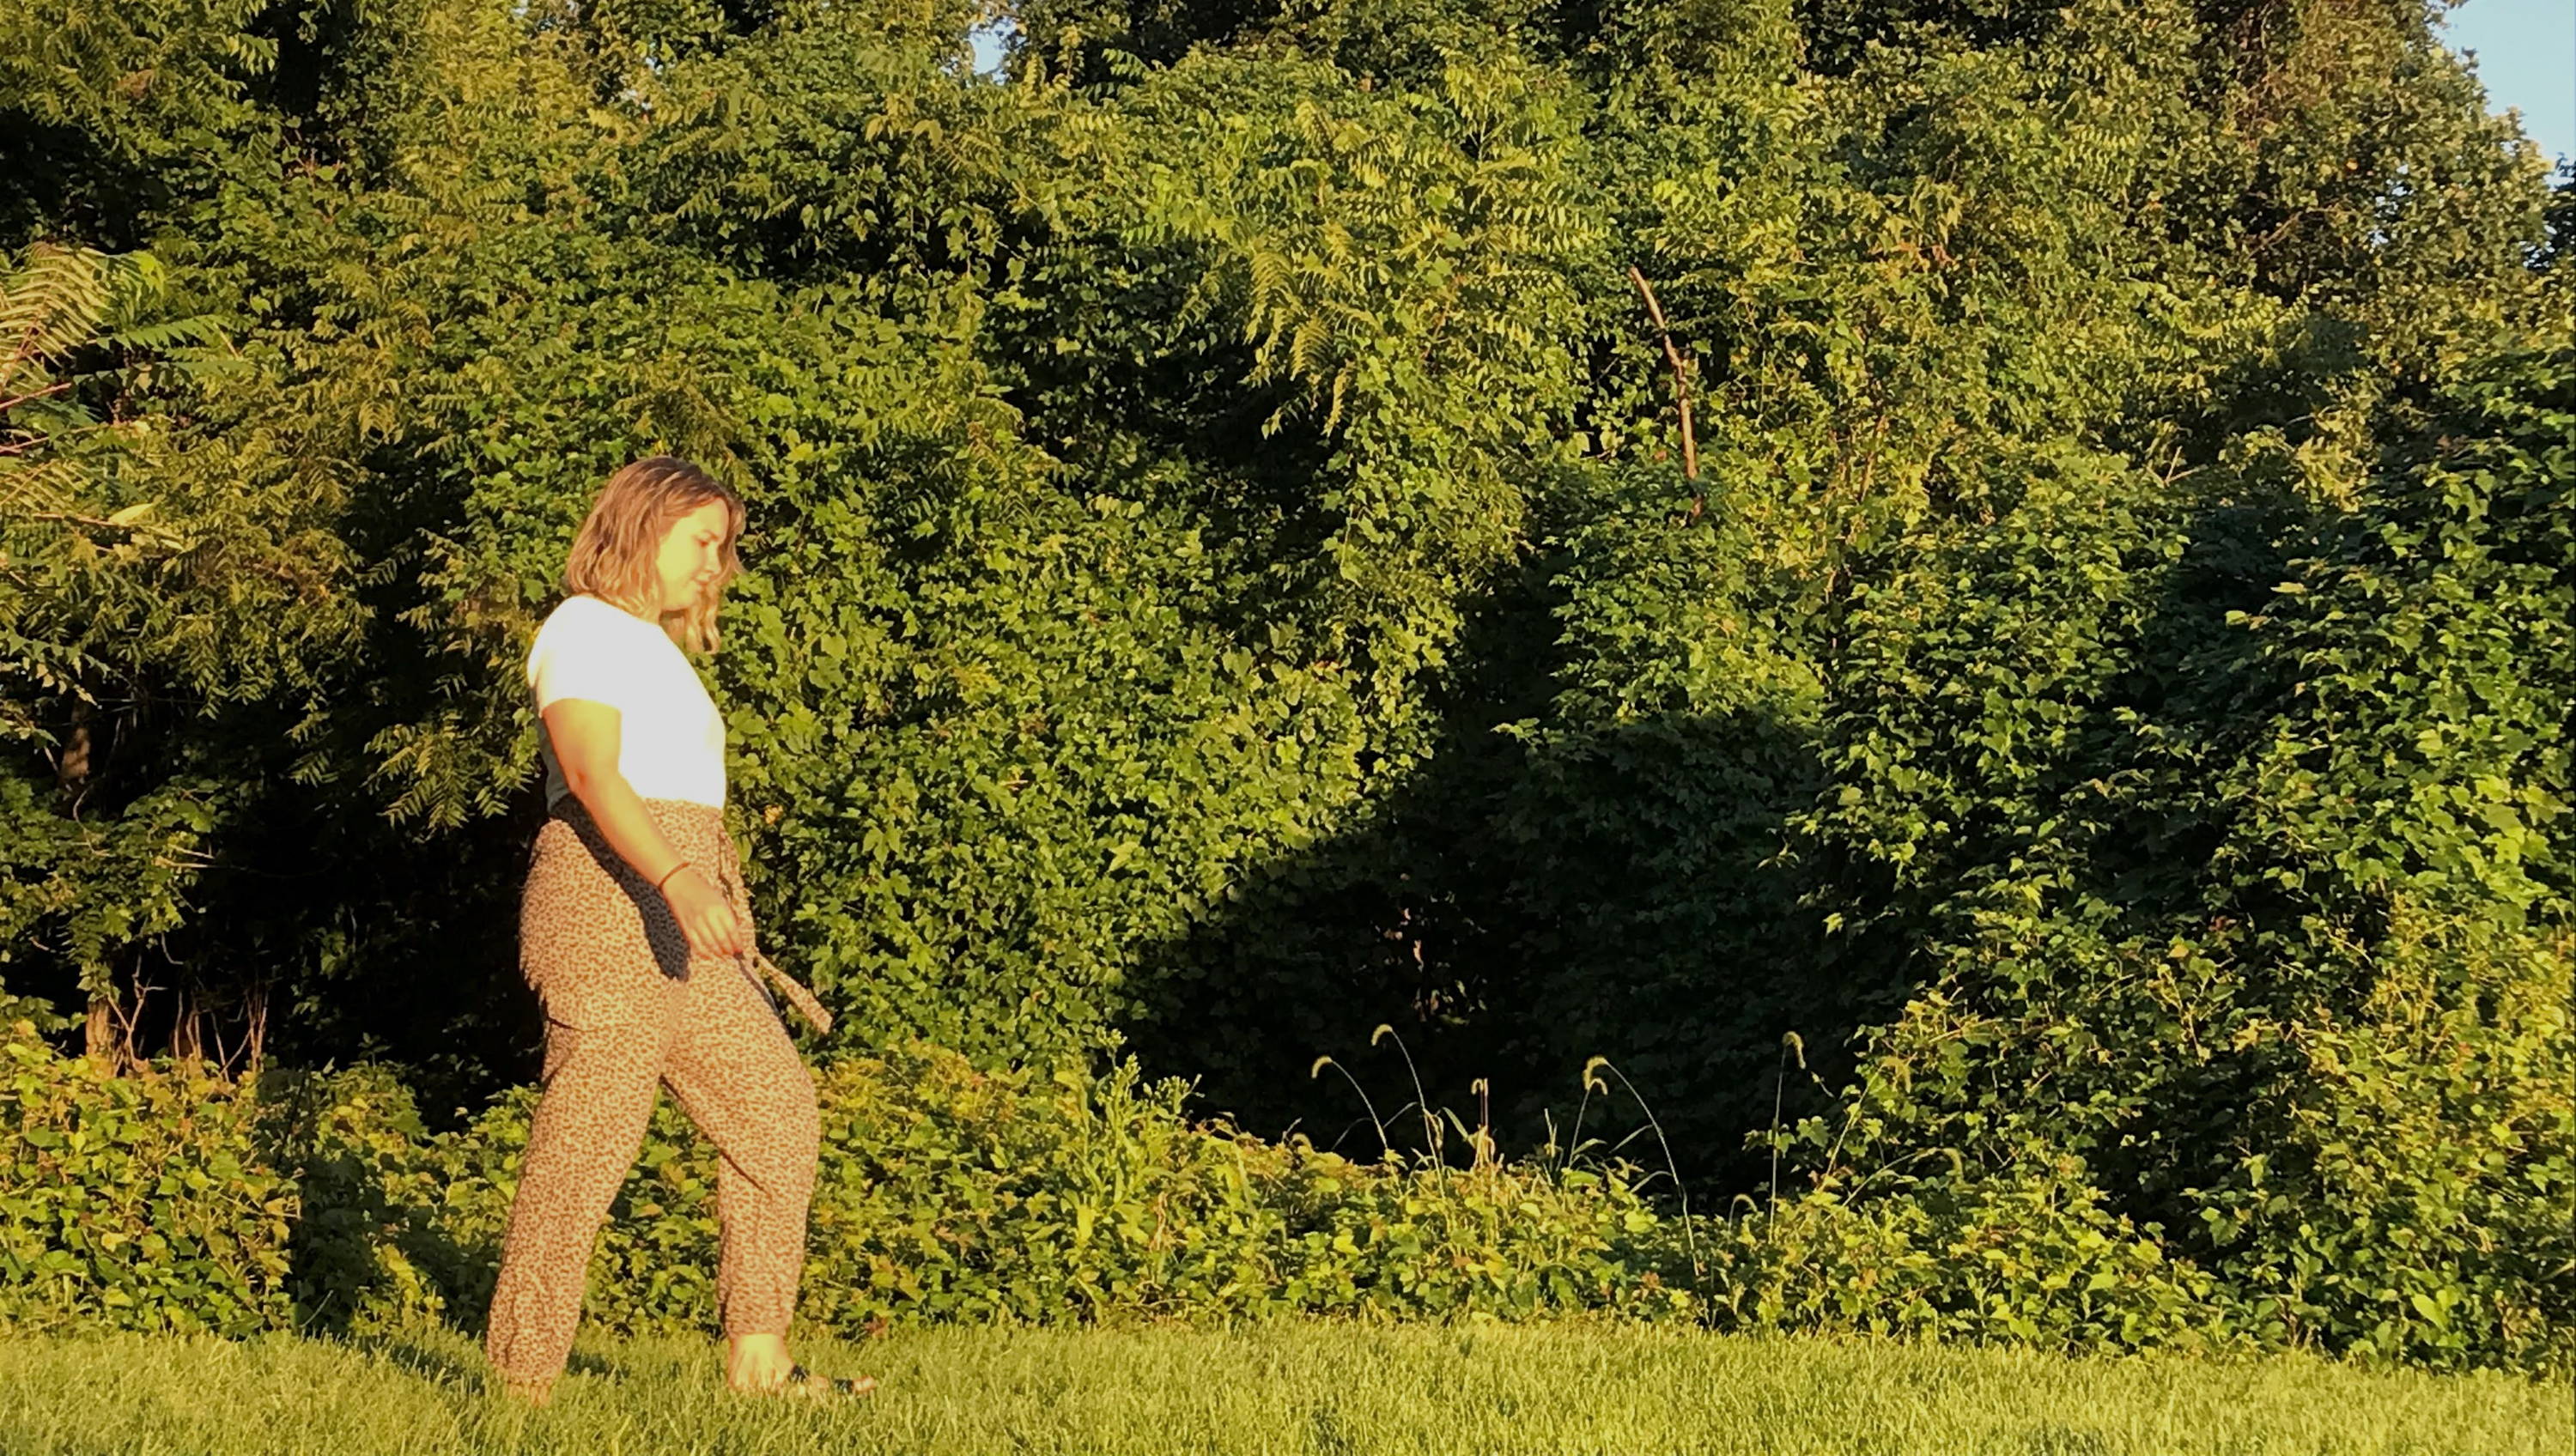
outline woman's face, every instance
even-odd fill
[[[661,591],[661,610],[665,613],[684,612],[695,604],[718,575],[731,517],[723,499],[711,499],[670,525],[658,548],[657,565]]]

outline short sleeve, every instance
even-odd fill
[[[575,598],[560,606],[541,627],[528,661],[528,679],[540,713],[554,702],[569,698],[598,702],[627,711],[639,682],[639,664],[635,662],[633,635],[615,630],[619,624],[603,617],[595,604]]]

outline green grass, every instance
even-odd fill
[[[104,1452],[286,1456],[290,1453],[938,1453],[1460,1453],[2074,1453],[2569,1452],[2576,1439],[2567,1389],[2499,1376],[2364,1370],[2320,1361],[2073,1360],[2005,1351],[1713,1336],[1633,1327],[1366,1327],[1292,1323],[1229,1334],[1171,1330],[1069,1333],[950,1328],[904,1333],[856,1346],[804,1340],[799,1354],[820,1371],[878,1375],[879,1395],[840,1411],[786,1407],[726,1393],[710,1341],[584,1339],[552,1408],[532,1413],[486,1392],[477,1346],[446,1328],[342,1342],[273,1337],[247,1342],[128,1335],[0,1338],[0,1450],[14,1456]]]

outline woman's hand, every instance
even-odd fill
[[[671,873],[662,885],[662,894],[683,931],[694,955],[715,958],[735,957],[749,948],[740,923],[727,899],[706,874],[690,864]]]
[[[652,875],[659,866],[671,866],[678,855],[619,768],[622,743],[622,710],[608,704],[567,697],[546,706],[541,715],[567,787],[587,811],[618,857],[638,875]],[[656,884],[687,940],[693,957],[732,958],[750,949],[748,929],[712,876],[690,863],[665,870]]]

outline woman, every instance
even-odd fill
[[[540,629],[526,671],[541,720],[549,815],[537,838],[521,914],[521,965],[545,1011],[542,1088],[508,1225],[487,1334],[487,1356],[513,1394],[542,1406],[569,1354],[596,1232],[635,1157],[661,1084],[717,1146],[721,1249],[717,1287],[728,1383],[738,1390],[831,1397],[866,1393],[873,1381],[821,1380],[792,1361],[784,1344],[801,1272],[819,1137],[814,1087],[759,976],[765,970],[818,1025],[828,1023],[810,996],[757,955],[737,850],[724,829],[724,725],[684,651],[713,651],[721,593],[737,571],[744,507],[734,492],[685,461],[658,456],[623,467],[607,481],[572,544],[564,578],[569,594]]]

